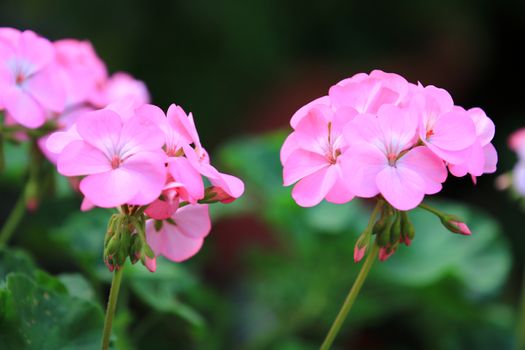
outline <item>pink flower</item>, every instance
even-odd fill
[[[357,244],[356,244],[354,248],[354,262],[357,263],[360,261],[361,261],[365,254],[366,250],[367,247],[365,246],[361,248],[359,248]]]
[[[92,98],[92,103],[98,106],[103,107],[111,103],[123,100],[134,100],[134,103],[138,106],[149,103],[150,97],[147,87],[143,82],[134,78],[126,72],[117,72],[111,76],[99,90],[99,93]]]
[[[425,194],[434,194],[441,190],[441,183],[445,181],[447,175],[446,168],[442,160],[435,156],[425,147],[419,146],[415,147],[417,124],[412,110],[402,109],[388,104],[379,109],[377,117],[372,115],[360,115],[345,127],[344,135],[349,145],[348,151],[341,156],[341,165],[346,182],[351,191],[358,196],[368,198],[381,194],[391,205],[400,210],[411,210],[421,203]]]
[[[54,42],[54,46],[56,50],[56,60],[59,67],[63,83],[66,89],[67,97],[67,105],[72,106],[88,102],[97,95],[97,90],[105,83],[108,77],[106,66],[103,61],[99,58],[90,42],[73,39],[65,39]]]
[[[175,145],[180,145],[190,165],[199,173],[209,179],[212,185],[222,188],[228,194],[234,198],[240,197],[244,191],[244,185],[241,180],[231,175],[222,173],[210,164],[210,159],[206,150],[202,147],[195,125],[192,114],[187,115],[181,108],[175,105],[171,105],[168,111],[168,121],[171,131],[166,133],[167,137],[166,143],[168,154],[178,147]],[[169,139],[170,132],[174,134],[179,134],[179,139]],[[196,193],[199,185],[193,182],[192,187]]]
[[[419,121],[419,137],[428,149],[447,162],[454,164],[461,164],[467,161],[470,152],[470,148],[475,142],[477,137],[474,122],[464,110],[455,108],[451,97],[445,90],[431,86],[424,87],[420,86],[412,100],[412,105],[417,109],[420,116]]]
[[[208,209],[208,205],[195,204],[183,207],[178,210],[171,216],[171,220],[161,222],[162,226],[158,230],[155,226],[155,220],[148,220],[146,223],[146,234],[147,242],[154,252],[156,256],[163,256],[172,261],[180,262],[188,259],[197,253],[203,245],[204,239],[209,233],[211,229],[211,223]]]
[[[476,134],[476,140],[470,148],[466,159],[463,163],[457,164],[449,164],[449,169],[452,174],[460,177],[470,173],[474,181],[476,176],[480,176],[485,173],[491,173],[495,172],[498,158],[494,146],[490,143],[494,136],[495,132],[495,126],[491,119],[487,117],[483,110],[479,108],[472,108],[466,112],[473,122],[475,126]],[[465,111],[460,107],[456,107],[459,111]]]
[[[285,142],[281,151],[281,160],[284,166],[283,171],[284,185],[288,186],[296,182],[291,195],[299,205],[306,207],[314,206],[324,199],[330,202],[341,203],[350,201],[355,195],[346,187],[340,165],[340,155],[346,150],[347,146],[342,134],[343,126],[351,119],[345,120],[341,118],[342,114],[334,114],[330,108],[319,105],[311,109],[297,124],[295,130]]]
[[[14,120],[24,126],[30,128],[37,128],[45,123],[47,115],[52,112],[60,113],[64,108],[65,102],[65,92],[55,62],[55,50],[53,46],[48,40],[38,36],[33,32],[29,30],[22,32],[7,28],[1,28],[0,36],[0,104]]]
[[[357,74],[350,78],[343,80],[330,88],[329,95],[332,103],[336,109],[346,108],[350,108],[361,114],[369,113],[375,115],[381,106],[386,104],[398,106],[401,105],[409,92],[409,83],[402,77],[393,73],[388,73],[378,70],[374,70],[369,75],[362,73]]]
[[[78,119],[76,124],[77,132],[82,139],[71,142],[63,149],[58,158],[58,171],[64,176],[82,176],[87,175],[80,183],[80,190],[90,202],[97,206],[104,207],[116,207],[124,204],[147,205],[159,197],[166,181],[165,156],[161,148],[163,144],[162,131],[148,119],[138,116],[125,121],[115,112],[107,109],[87,113]]]

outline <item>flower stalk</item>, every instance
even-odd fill
[[[109,298],[106,311],[104,326],[102,341],[102,350],[108,350],[109,348],[112,326],[116,308],[120,287],[122,278],[123,270],[123,266],[114,271],[111,285]]]
[[[365,261],[353,285],[329,331],[320,349],[323,350],[328,350],[331,346],[344,322],[357,297],[364,282],[365,281],[374,262],[377,258],[379,251],[379,247],[374,241],[372,244],[372,248]],[[384,200],[379,200],[376,205],[372,213],[367,227],[365,230],[364,234],[371,231],[374,226],[376,219],[384,204]]]

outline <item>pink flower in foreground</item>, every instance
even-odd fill
[[[294,131],[285,142],[281,151],[281,159],[283,166],[284,185],[287,186],[297,182],[292,192],[292,196],[299,205],[307,207],[314,206],[324,199],[336,203],[343,203],[352,199],[354,195],[350,192],[345,184],[341,170],[339,157],[347,146],[341,134],[346,121],[338,119],[339,114],[334,114],[329,108],[319,105],[310,110],[298,123]]]
[[[71,142],[63,149],[58,158],[58,171],[64,176],[82,176],[87,175],[80,183],[80,190],[90,202],[97,206],[104,207],[116,207],[124,204],[145,205],[151,203],[160,195],[166,179],[165,156],[161,148],[163,144],[162,131],[148,119],[143,117],[134,117],[124,122],[118,114],[110,110],[105,109],[86,114],[79,118],[76,124],[77,131],[82,139]]]
[[[441,183],[445,181],[447,174],[445,165],[442,160],[435,156],[426,148],[421,146],[412,148],[415,144],[417,124],[414,120],[413,111],[386,105],[379,110],[377,117],[370,115],[361,115],[355,118],[345,129],[345,137],[349,145],[349,151],[344,154],[341,161],[344,177],[350,190],[358,196],[368,198],[381,194],[391,205],[400,210],[411,210],[420,204],[425,194],[432,194],[441,191]]]
[[[208,205],[197,204],[195,205],[189,205],[179,209],[172,215],[170,221],[162,221],[162,226],[157,230],[154,219],[146,221],[146,235],[148,243],[157,256],[163,256],[175,262],[180,262],[188,259],[197,253],[201,248],[205,238],[211,230],[211,225],[208,208]]]
[[[28,30],[21,32],[8,28],[0,28],[0,104],[15,121],[28,128],[37,128],[45,123],[47,115],[52,112],[61,112],[65,105],[65,92],[55,62],[55,50],[52,44],[46,39],[38,36],[33,32]]]

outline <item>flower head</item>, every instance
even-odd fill
[[[59,73],[55,58],[55,47],[46,39],[41,37],[29,30],[22,32],[9,28],[0,28],[0,107],[5,109],[10,117],[23,126],[30,128],[35,128],[43,126],[49,113],[60,113],[65,107],[65,90],[59,77]]]

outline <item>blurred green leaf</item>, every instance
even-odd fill
[[[80,349],[96,349],[100,344],[100,337],[103,325],[103,316],[102,311],[96,304],[65,294],[60,290],[50,289],[48,285],[42,286],[24,274],[18,273],[12,273],[7,276],[6,286],[0,290],[0,299],[7,312],[3,312],[0,324],[0,348],[17,350],[28,349],[47,349],[51,350]]]
[[[181,295],[196,286],[197,282],[181,265],[158,258],[157,261],[157,269],[155,273],[150,273],[142,264],[128,265],[124,271],[130,287],[135,294],[145,303],[150,307],[159,312],[167,313],[179,316],[197,327],[204,327],[204,320],[198,312],[187,304],[180,300]]]

